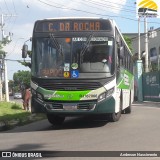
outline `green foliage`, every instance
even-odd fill
[[[33,51],[28,51],[27,53],[29,57],[30,58],[31,58],[32,52]]]
[[[8,39],[10,38],[8,37],[4,38],[3,37],[1,41],[0,42],[0,57],[2,58],[1,54],[2,56],[3,54],[3,58],[6,56],[6,52],[4,52],[3,47],[10,43],[12,41]]]
[[[16,84],[13,89],[14,92],[19,92],[20,90],[20,86],[16,86]]]
[[[5,125],[2,127],[0,127],[0,130],[7,130],[12,128],[18,125],[22,125],[27,124],[31,122],[32,122],[44,119],[46,118],[45,114],[40,114],[32,115],[31,113],[24,110],[22,110],[22,106],[20,104],[5,102],[0,102],[0,124]]]
[[[3,49],[3,46],[5,46],[11,42],[11,40],[6,39],[8,38],[3,38],[3,41],[0,41],[0,44]]]
[[[27,67],[31,68],[31,63],[30,62],[26,62],[25,59],[22,63],[22,61],[18,61],[19,63]],[[27,54],[29,57],[30,58],[31,58],[32,52],[33,51],[28,51]]]
[[[9,43],[12,42],[4,39],[3,41],[0,41],[0,55],[2,55],[5,57],[6,55],[5,51],[3,49],[4,46],[7,46],[5,45]],[[0,56],[0,57],[1,57],[2,56]]]
[[[23,108],[18,104],[14,103],[11,107],[11,109],[15,109],[18,110]]]
[[[18,60],[19,63],[27,67],[31,68],[31,63],[29,62],[23,61],[25,62],[19,61]]]
[[[127,36],[123,36],[128,46],[131,51],[133,50],[132,46],[132,42],[131,38],[130,38]]]
[[[14,87],[14,81],[13,80],[9,80],[8,85],[10,89],[13,89]]]
[[[1,40],[0,43],[0,51],[3,47],[2,46]]]
[[[30,85],[31,72],[29,71],[22,71],[24,70],[20,71],[20,69],[18,72],[14,73],[13,77],[15,88],[17,86],[22,87],[20,86],[24,84],[25,85]]]
[[[27,113],[28,116],[28,112],[24,111],[20,105],[20,104],[11,103],[5,102],[0,102],[0,112],[1,110],[0,115],[0,121],[5,120],[10,120],[16,118],[14,119],[19,118],[15,115],[18,114],[19,114],[19,117],[21,117],[20,114],[23,113]],[[19,108],[20,109],[15,109],[15,108]]]
[[[5,52],[3,51],[3,47],[0,42],[0,55],[6,56],[4,54]]]
[[[150,70],[151,71],[158,71],[158,64],[156,63],[151,63]]]

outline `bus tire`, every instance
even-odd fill
[[[129,105],[125,110],[125,114],[130,114],[131,112],[131,92],[130,94],[130,100]]]
[[[120,103],[119,103],[119,112],[116,113],[111,113],[109,114],[109,121],[114,122],[118,121],[120,118],[121,117],[121,112],[122,112],[122,96],[120,97]],[[122,94],[121,94],[122,95]]]
[[[65,117],[61,116],[59,116],[51,114],[47,114],[48,121],[53,125],[62,125],[63,121],[64,123]]]

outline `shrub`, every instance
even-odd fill
[[[15,103],[11,106],[11,109],[18,109],[16,110],[22,109],[21,106]]]

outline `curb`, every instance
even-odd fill
[[[37,114],[31,114],[30,116],[26,117],[26,120],[25,121],[21,121],[19,118],[18,120],[14,119],[9,121],[5,120],[0,121],[0,131],[4,131],[9,130],[17,126],[23,126],[23,125],[31,123],[37,121],[44,119],[43,117],[37,116],[35,115]]]
[[[137,105],[142,106],[140,105],[145,105],[145,107],[155,107],[160,108],[160,102],[156,102],[148,101],[139,102],[135,101],[137,102],[133,102],[133,105]]]

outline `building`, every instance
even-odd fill
[[[154,30],[152,28],[149,32],[148,30],[148,54],[149,58],[148,56],[149,62],[149,70],[152,71],[156,70],[160,70],[160,28],[158,28]],[[135,61],[138,57],[138,33],[126,33],[123,35],[125,35],[131,38],[132,40],[132,46],[133,50],[132,51],[135,57]],[[140,43],[141,43],[140,45],[141,57],[143,61],[143,66],[145,62],[144,60],[144,56],[143,58],[142,56],[145,51],[145,35],[143,32],[140,37]]]

